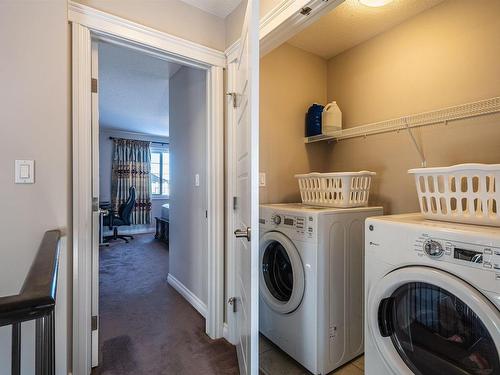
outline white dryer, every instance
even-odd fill
[[[367,375],[413,374],[432,375],[500,374],[500,228],[474,226],[424,220],[419,213],[368,219],[366,223],[365,265],[366,279],[365,371]]]
[[[259,316],[261,333],[314,374],[325,374],[363,353],[363,236],[365,219],[370,216],[382,215],[382,207],[337,209],[313,207],[299,204],[274,204],[260,206],[260,298]]]

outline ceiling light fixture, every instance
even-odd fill
[[[359,0],[359,2],[363,5],[371,7],[381,7],[386,5],[392,2],[394,0]]]

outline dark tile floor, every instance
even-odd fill
[[[154,240],[151,234],[138,235],[128,244],[119,241],[115,242],[108,248],[100,248],[100,366],[92,371],[92,375],[146,374],[150,375],[201,374],[238,374],[238,367],[235,348],[224,340],[211,340],[204,332],[205,321],[166,281],[168,270],[168,250],[164,244]]]

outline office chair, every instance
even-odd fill
[[[103,221],[103,226],[107,225],[109,229],[113,229],[113,235],[103,237],[104,242],[109,242],[113,240],[121,239],[128,243],[128,238],[133,239],[133,236],[129,235],[122,235],[118,234],[118,227],[131,225],[131,214],[133,209],[135,205],[136,199],[135,187],[131,186],[129,190],[129,196],[126,202],[120,205],[118,209],[118,213],[116,214],[111,210],[108,215],[104,216]]]

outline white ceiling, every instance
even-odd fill
[[[241,0],[180,0],[188,4],[215,15],[221,18],[225,18],[240,4]]]
[[[370,7],[360,4],[359,0],[347,0],[325,16],[289,40],[291,45],[328,59],[373,37],[393,27],[411,17],[442,2],[444,0],[394,0],[390,3],[381,7]]]
[[[99,48],[99,109],[100,127],[107,129],[113,129],[169,137],[169,79],[180,69],[181,65],[171,63],[128,48],[106,43],[100,43]]]

